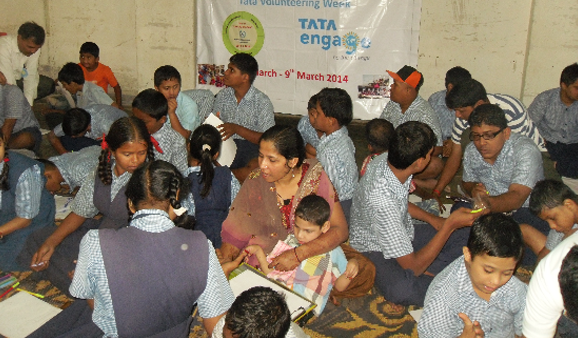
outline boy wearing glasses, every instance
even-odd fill
[[[481,198],[489,212],[493,213],[500,212],[512,213],[512,217],[519,223],[528,223],[546,236],[549,230],[548,224],[529,212],[529,197],[535,184],[544,178],[541,153],[535,143],[529,138],[520,134],[512,133],[503,110],[495,104],[482,104],[475,108],[469,117],[468,122],[471,127],[470,143],[466,148],[463,161],[464,168],[463,172],[462,185],[465,191],[475,199]],[[529,250],[528,254],[523,264],[533,264],[535,257]]]
[[[474,79],[470,79],[456,84],[446,96],[446,104],[448,108],[454,110],[456,117],[453,126],[451,139],[453,143],[451,152],[433,192],[438,196],[451,181],[460,167],[462,151],[462,134],[469,127],[468,120],[470,115],[475,108],[481,105],[488,103],[494,104],[501,108],[509,126],[513,132],[529,137],[538,147],[541,151],[545,151],[544,144],[545,143],[533,121],[531,120],[524,104],[517,99],[508,95],[500,94],[488,94],[482,84]]]

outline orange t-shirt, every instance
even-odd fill
[[[118,85],[118,83],[110,67],[106,66],[101,63],[99,63],[96,69],[92,72],[88,72],[86,68],[79,63],[83,71],[85,80],[93,83],[101,87],[108,94],[108,85],[110,84],[111,87],[114,87]]]

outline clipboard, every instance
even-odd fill
[[[297,322],[310,313],[317,305],[313,302],[298,294],[283,284],[268,278],[260,271],[245,263],[242,263],[239,267],[232,271],[229,277],[229,282],[235,296],[236,297],[244,291],[256,286],[260,286],[269,287],[276,291],[284,294],[291,314],[291,318],[293,322]]]

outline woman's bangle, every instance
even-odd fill
[[[438,196],[441,196],[441,192],[439,190],[435,189],[433,189],[432,192]]]
[[[0,233],[0,239],[1,241],[4,237],[4,235],[1,231]]]
[[[302,262],[299,258],[296,251],[297,247],[295,247],[294,250],[294,254],[298,262],[300,263]]]

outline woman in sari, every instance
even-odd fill
[[[313,194],[323,197],[331,206],[330,228],[327,232],[311,242],[301,245],[295,250],[287,251],[274,258],[269,267],[282,271],[293,270],[305,259],[329,252],[348,239],[348,226],[336,192],[321,164],[315,159],[305,159],[305,150],[302,138],[295,128],[284,126],[274,126],[267,130],[261,137],[259,145],[259,169],[252,172],[242,186],[230,209],[229,215],[223,224],[221,236],[223,243],[219,251],[219,255],[226,274],[236,266],[244,254],[240,251],[248,245],[257,244],[268,254],[279,240],[284,240],[292,231],[295,219],[295,209],[303,197]],[[342,245],[347,259],[356,258],[360,264],[360,272],[346,291],[347,294],[332,294],[337,297],[354,297],[366,294],[372,286],[375,275],[375,267],[362,255],[347,245]],[[256,258],[252,256],[248,264],[257,265]]]

